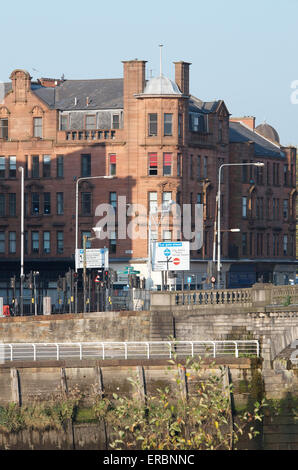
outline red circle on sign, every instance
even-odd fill
[[[174,258],[173,263],[175,265],[179,265],[180,263],[180,259],[178,258]]]

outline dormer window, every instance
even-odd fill
[[[33,119],[33,136],[35,137],[42,138],[42,118],[40,117],[36,117],[34,118]]]
[[[120,127],[120,118],[119,114],[113,114],[112,119],[112,128],[115,129],[119,129]]]
[[[0,139],[7,140],[8,140],[8,119],[0,119]]]
[[[60,118],[60,129],[63,130],[67,130],[68,128],[68,115],[61,115]]]
[[[198,132],[202,133],[207,132],[207,117],[202,114],[198,113],[190,113],[189,116],[189,122],[190,130],[193,132]]]
[[[96,115],[86,115],[85,126],[86,129],[88,130],[92,130],[96,129]]]

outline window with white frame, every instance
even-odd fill
[[[42,117],[37,117],[33,118],[33,136],[35,137],[42,138]]]
[[[32,253],[39,253],[39,232],[37,231],[32,231],[31,235],[32,247]]]
[[[152,213],[156,213],[158,208],[157,196],[157,192],[149,192],[149,212]]]
[[[49,231],[45,231],[43,234],[43,251],[45,254],[49,254],[50,252],[50,233]]]
[[[172,199],[172,192],[163,192],[162,195],[162,210],[168,210],[170,206],[170,202]]]
[[[172,232],[169,230],[163,230],[163,240],[164,242],[168,242],[172,241]]]
[[[62,231],[57,231],[57,254],[62,254],[64,250],[64,232]]]

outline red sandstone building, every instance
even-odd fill
[[[283,283],[295,275],[294,241],[295,235],[295,148],[283,148],[279,143],[261,135],[263,129],[255,129],[251,119],[229,123],[229,113],[223,101],[205,102],[191,95],[189,88],[189,63],[175,62],[175,82],[161,75],[146,81],[144,60],[125,61],[123,79],[67,80],[41,79],[34,83],[26,71],[16,70],[10,75],[11,82],[5,84],[5,95],[0,106],[0,285],[2,294],[9,277],[20,270],[20,166],[25,167],[25,273],[32,269],[39,270],[42,278],[51,281],[74,265],[75,237],[75,188],[77,178],[104,175],[115,176],[110,180],[86,180],[79,185],[79,248],[84,234],[91,235],[99,217],[94,215],[99,204],[112,204],[116,215],[116,225],[109,239],[92,241],[92,247],[109,246],[111,268],[118,270],[131,264],[147,278],[148,240],[119,237],[119,196],[126,197],[126,205],[141,204],[149,210],[172,200],[181,204],[203,204],[204,234],[202,248],[191,252],[191,271],[184,275],[193,274],[193,282],[202,287],[208,280],[212,258],[214,218],[219,166],[225,163],[250,161],[261,161],[266,163],[261,175],[233,167],[224,171],[222,183],[222,270],[226,285],[249,285],[260,278]],[[156,240],[173,240],[183,235],[161,227],[152,235]],[[232,234],[227,231],[233,227],[240,228],[240,233]],[[153,275],[155,285],[160,284],[160,274]],[[127,224],[133,219],[129,213],[124,216]]]

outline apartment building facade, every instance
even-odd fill
[[[231,195],[229,210],[230,222],[242,228],[239,234],[230,233],[230,258],[239,260],[229,266],[229,285],[237,285],[251,281],[260,280],[282,284],[287,284],[295,280],[295,253],[296,211],[295,207],[296,193],[296,149],[292,147],[285,147],[280,144],[278,134],[274,128],[266,123],[255,127],[255,118],[231,118],[230,127],[230,163],[243,163],[242,167],[230,166],[230,185],[234,189]],[[264,167],[253,167],[245,164],[257,161],[262,162]]]
[[[146,61],[134,60],[123,62],[123,79],[82,80],[43,79],[33,82],[29,73],[23,70],[13,70],[9,83],[5,83],[5,95],[0,106],[0,279],[2,289],[10,276],[20,270],[20,174],[17,167],[23,166],[25,173],[25,272],[38,269],[41,277],[53,283],[59,274],[74,266],[76,219],[78,220],[78,246],[82,247],[83,235],[93,236],[92,230],[104,215],[104,204],[112,206],[116,224],[108,224],[106,239],[89,241],[87,246],[94,248],[109,247],[110,267],[118,271],[131,264],[145,279],[148,274],[148,220],[138,218],[138,205],[146,208],[146,213],[171,201],[180,204],[203,205],[203,238],[201,248],[191,251],[191,265],[192,283],[201,286],[208,282],[213,252],[213,241],[219,166],[225,163],[259,158],[254,143],[232,142],[228,111],[223,100],[205,102],[191,95],[189,84],[189,63],[176,61],[174,82],[163,75],[146,80]],[[233,172],[225,171],[221,185],[222,268],[227,285],[231,267],[247,256],[243,250],[243,239],[232,238],[228,230],[236,225],[247,233],[255,230],[255,226],[246,226],[251,221],[239,216],[238,202],[235,198],[234,183],[241,184],[241,198],[256,191],[251,189],[251,184],[238,179]],[[182,231],[175,232],[170,224],[165,231],[161,218],[152,230],[152,238],[166,241],[183,239]],[[293,216],[294,186],[283,186],[279,189],[288,194],[276,196],[281,201],[288,199],[288,212]],[[295,271],[295,258],[290,248],[276,256],[287,263],[289,273]],[[292,221],[288,218],[281,227],[283,236],[287,234],[290,247]],[[282,148],[290,169],[295,157],[295,150]],[[76,185],[79,178],[84,178],[79,185],[79,210],[76,214],[75,197]],[[134,236],[130,237],[122,229],[133,223]],[[160,272],[152,274],[155,287],[160,285]],[[106,180],[93,177],[107,175],[114,177]],[[234,245],[238,247],[237,256],[232,256]],[[137,236],[138,231],[146,234],[142,237]],[[283,173],[282,163],[277,172]],[[258,255],[253,251],[251,261]],[[284,161],[279,155],[276,161]]]

